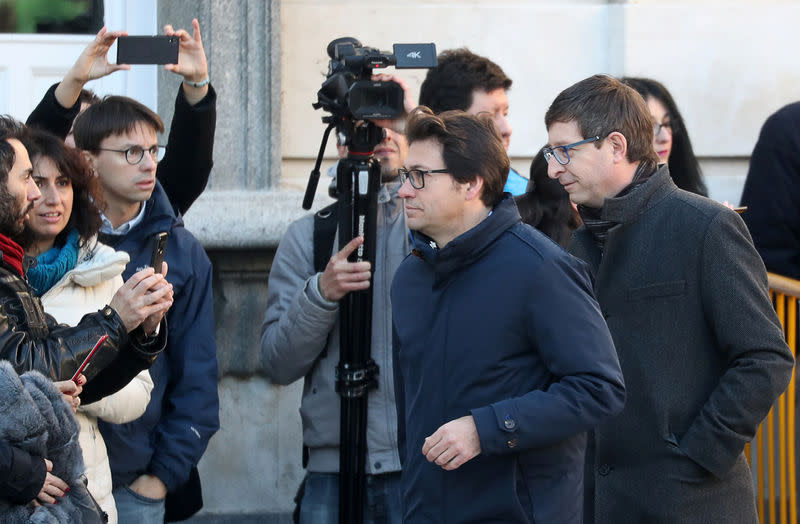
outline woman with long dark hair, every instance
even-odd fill
[[[677,186],[682,189],[708,197],[708,190],[703,180],[699,163],[695,155],[682,117],[673,98],[664,85],[652,79],[647,78],[625,77],[620,80],[634,89],[642,95],[647,103],[654,120],[654,146],[661,163],[668,163],[670,175]]]
[[[581,224],[580,217],[570,201],[569,195],[558,181],[549,177],[547,173],[548,166],[541,149],[534,157],[530,169],[530,176],[526,191],[523,195],[516,197],[516,201],[522,221],[538,229],[563,247],[567,247],[573,231]]]

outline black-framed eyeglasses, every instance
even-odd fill
[[[600,140],[600,136],[595,136],[577,142],[561,146],[550,147],[546,147],[542,150],[545,160],[549,163],[551,158],[555,158],[560,165],[567,165],[570,161],[568,150],[584,144],[595,142]]]
[[[447,169],[426,170],[398,168],[398,174],[401,184],[408,180],[413,188],[418,189],[424,189],[424,177],[425,175],[441,173],[447,173],[451,172]]]
[[[654,136],[658,136],[662,129],[666,129],[667,133],[672,136],[673,130],[671,121],[660,123],[653,123],[653,128]]]
[[[147,149],[145,149],[137,145],[135,145],[125,149],[98,148],[98,150],[116,152],[125,154],[125,158],[128,163],[132,165],[140,164],[146,151],[154,161],[160,161],[163,155],[164,146],[160,145],[154,145]]]

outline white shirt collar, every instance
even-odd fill
[[[101,218],[102,224],[100,230],[101,233],[120,236],[128,233],[142,221],[144,217],[146,206],[146,202],[142,202],[140,212],[134,218],[127,222],[122,224],[118,228],[114,228],[110,220],[101,211]]]

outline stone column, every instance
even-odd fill
[[[160,0],[158,7],[158,21],[160,26],[170,23],[176,28],[185,28],[191,32],[191,20],[195,17],[199,19],[209,66],[209,75],[218,95],[218,118],[214,156],[215,166],[209,187],[212,191],[227,190],[262,190],[277,187],[280,165],[280,41],[279,0]],[[173,110],[175,93],[180,80],[175,75],[162,71],[159,77],[159,113],[169,122]]]
[[[208,62],[210,80],[217,93],[217,123],[214,150],[214,167],[207,189],[186,215],[186,226],[203,244],[214,266],[215,333],[218,349],[221,429],[212,439],[199,465],[203,488],[204,508],[191,522],[288,522],[293,497],[302,474],[299,464],[301,449],[300,423],[298,414],[300,383],[284,389],[272,385],[261,375],[259,356],[260,329],[266,303],[268,273],[277,244],[288,223],[302,213],[299,195],[278,194],[280,163],[280,6],[278,0],[158,0],[158,24],[191,30],[192,17],[199,20]],[[158,112],[169,127],[181,78],[161,70],[158,79]]]

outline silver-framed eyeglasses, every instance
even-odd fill
[[[569,149],[571,149],[584,144],[595,142],[600,140],[600,136],[595,136],[577,142],[561,146],[550,147],[546,147],[542,150],[545,160],[549,163],[551,158],[555,158],[559,164],[566,165],[570,162]]]
[[[397,168],[398,175],[402,185],[407,179],[413,188],[418,189],[424,189],[424,176],[427,175],[441,173],[447,173],[451,172],[447,169],[428,170]]]
[[[116,152],[125,154],[125,158],[128,163],[132,165],[140,164],[146,151],[155,162],[159,161],[163,156],[164,146],[160,145],[155,145],[146,149],[138,145],[134,145],[124,149],[98,148],[98,150]]]

